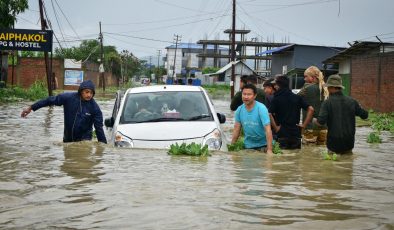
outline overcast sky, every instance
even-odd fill
[[[231,28],[232,12],[232,0],[61,0],[44,0],[45,7],[54,32],[62,47],[78,46],[81,39],[97,39],[99,31],[99,21],[101,21],[105,45],[115,45],[119,51],[125,49],[131,51],[136,57],[157,56],[159,50],[165,55],[165,47],[174,43],[174,35],[181,35],[181,42],[196,42],[201,39],[229,39],[222,31]],[[349,47],[348,42],[358,41],[377,41],[375,35],[385,42],[394,42],[394,0],[237,0],[237,16],[236,25],[237,29],[248,29],[252,31],[247,36],[247,40],[257,37],[261,41],[289,42],[301,44]],[[18,16],[17,29],[40,29],[38,6],[38,0],[29,0],[29,9]]]

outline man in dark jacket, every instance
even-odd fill
[[[102,113],[98,105],[93,98],[95,93],[95,86],[91,80],[81,82],[78,92],[70,93],[63,93],[56,96],[51,96],[35,103],[22,111],[21,116],[26,117],[31,111],[35,111],[43,107],[56,105],[59,106],[63,106],[64,112],[64,131],[63,142],[74,142],[92,139],[92,126],[94,125],[96,131],[96,135],[99,142],[107,143],[107,141],[103,129],[103,118]]]
[[[242,97],[242,91],[240,91],[239,90],[234,96],[231,101],[230,108],[233,111],[237,110],[238,107],[243,104]],[[256,85],[257,83],[257,76],[253,75],[245,75],[241,76],[241,82],[240,86],[241,90],[242,90],[244,84],[251,84]],[[263,90],[259,88],[257,88],[257,92],[256,101],[257,101],[261,103],[266,104],[266,99],[265,94]]]
[[[355,117],[358,116],[363,119],[368,119],[368,112],[362,108],[357,101],[350,97],[343,95],[342,90],[343,89],[341,77],[338,75],[331,75],[324,86],[328,88],[329,94],[329,98],[322,103],[319,115],[315,123],[318,125],[322,125],[327,124],[328,129],[327,138],[327,147],[329,151],[337,153],[350,153],[354,147],[355,139]]]
[[[302,97],[293,93],[289,88],[289,80],[287,76],[283,75],[278,75],[273,82],[275,85],[276,91],[272,100],[269,110],[272,128],[277,135],[277,138],[281,148],[286,149],[297,149],[301,148],[301,132],[309,123],[312,119],[314,108],[306,103]],[[307,115],[302,124],[299,124],[300,120],[301,109],[307,110]]]

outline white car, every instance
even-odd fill
[[[120,90],[118,92],[111,118],[105,119],[105,126],[111,130],[110,142],[118,147],[166,149],[172,144],[193,143],[207,145],[210,150],[218,150],[227,151],[227,145],[226,140],[219,123],[224,123],[226,119],[223,114],[216,113],[214,107],[205,90],[201,87],[195,86],[173,85],[158,85],[144,87],[130,88],[123,94]]]

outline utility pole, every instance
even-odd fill
[[[104,66],[103,42],[103,37],[101,27],[101,20],[99,23],[100,35],[99,33],[100,47],[100,64],[99,71],[100,75],[99,80],[99,88],[101,85],[104,93],[105,91],[105,87]]]
[[[52,70],[50,69],[48,57],[48,52],[46,51],[44,51],[44,55],[46,70],[47,77],[48,95],[50,96],[54,95],[52,93]],[[46,20],[44,18],[43,8],[43,4],[42,0],[39,0],[40,22],[41,20],[41,30],[46,30],[47,26]]]
[[[149,79],[151,83],[151,75],[152,77],[151,71],[152,63],[151,65],[152,61],[151,63],[152,59],[152,56],[149,56]]]
[[[157,70],[157,74],[156,79],[157,77],[157,83],[159,83],[159,79],[160,69],[159,59],[160,61],[161,50],[158,50],[158,59]]]
[[[176,71],[175,65],[176,67],[175,63],[176,65],[176,57],[178,42],[180,41],[181,37],[178,35],[174,35],[175,37],[175,46],[176,44],[175,49],[174,61],[173,68],[173,81],[176,80],[176,73],[175,69]]]
[[[233,4],[232,23],[232,32],[231,51],[231,60],[232,64],[231,75],[230,88],[231,86],[231,98],[235,97],[234,96],[234,92],[235,74],[235,64],[234,66],[235,58],[235,30],[236,26],[235,22],[236,18],[236,0],[233,0]]]

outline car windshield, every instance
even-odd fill
[[[212,121],[213,118],[204,95],[202,92],[179,91],[179,92],[170,91],[168,92],[153,92],[129,94],[127,95],[124,108],[120,119],[120,124],[134,123],[151,122],[174,121]]]

